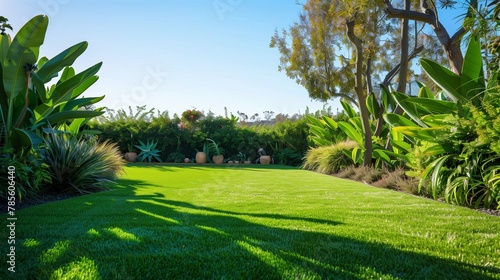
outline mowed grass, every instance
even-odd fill
[[[135,165],[126,167],[127,174],[109,191],[41,205],[16,211],[16,273],[7,272],[8,265],[3,261],[0,279],[274,279],[500,279],[500,218],[426,199],[307,171],[283,167],[253,167]],[[7,246],[7,229],[4,225],[1,241]],[[2,254],[5,261],[8,247],[3,245]],[[1,215],[5,225],[7,216]]]

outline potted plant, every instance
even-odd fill
[[[238,154],[234,156],[235,160],[235,163],[242,163],[244,162],[246,158],[245,154],[244,154],[241,152],[238,153]]]
[[[205,144],[202,151],[197,151],[195,158],[195,162],[199,164],[203,164],[207,162],[207,153],[206,151],[207,149]]]
[[[270,164],[271,161],[271,157],[270,156],[266,154],[265,150],[262,148],[261,147],[258,151],[259,157],[260,155],[259,160],[260,164]]]
[[[137,157],[137,153],[134,151],[132,143],[127,145],[128,150],[129,151],[125,153],[124,157],[127,162],[135,162],[135,161]]]
[[[209,141],[208,146],[207,145],[208,154],[212,155],[212,160],[213,160],[215,164],[222,164],[224,160],[224,157],[222,153],[222,149],[218,147],[218,144],[213,140],[209,138],[206,138],[207,141]]]

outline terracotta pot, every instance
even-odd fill
[[[124,157],[127,162],[135,162],[135,161],[137,157],[137,153],[133,152],[128,152],[126,153],[125,153]]]
[[[270,164],[271,160],[271,157],[267,155],[265,156],[260,156],[260,163],[263,164]]]
[[[234,164],[234,161],[231,160],[226,163],[230,164]]]
[[[241,162],[237,161],[234,161],[235,164],[239,164]]]
[[[207,157],[205,152],[198,152],[195,157],[196,163],[202,164],[207,162],[206,161]]]
[[[184,161],[184,163],[189,163],[190,161],[190,159],[189,158],[185,158]]]
[[[251,164],[251,161],[244,161],[244,164]]]
[[[215,164],[222,164],[224,160],[224,156],[222,155],[216,155],[218,156],[213,156],[212,160],[213,160]]]

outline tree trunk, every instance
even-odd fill
[[[401,38],[400,42],[401,46],[401,58],[398,84],[397,91],[402,93],[406,93],[407,79],[409,59],[409,20],[404,18],[401,21]],[[404,5],[405,11],[410,11],[410,0],[405,0]]]
[[[372,135],[369,118],[369,114],[366,103],[367,96],[363,89],[363,53],[362,40],[354,34],[354,18],[346,21],[347,35],[350,41],[354,44],[356,51],[356,61],[355,86],[355,90],[358,100],[360,112],[360,116],[362,121],[362,125],[364,136],[364,140],[365,150],[363,164],[364,166],[371,165],[372,156],[373,152],[372,139]]]
[[[406,9],[397,9],[393,7],[390,0],[384,0],[386,8],[386,12],[389,17],[411,20],[415,20],[421,22],[429,24],[440,42],[449,62],[451,70],[455,73],[460,75],[463,62],[463,56],[460,47],[461,36],[466,33],[464,28],[460,29],[451,37],[439,20],[435,12],[427,7],[427,1],[423,0],[421,2],[421,8],[423,12],[419,12]]]

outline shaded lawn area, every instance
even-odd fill
[[[128,165],[127,175],[108,191],[45,204],[16,211],[16,273],[10,273],[4,260],[0,274],[1,279],[218,279],[357,279],[361,278],[404,279],[500,279],[500,218],[471,210],[312,172],[285,167],[182,165]],[[4,226],[1,240],[6,246],[7,232]],[[7,248],[1,252],[6,260]],[[7,216],[2,215],[5,224]]]

